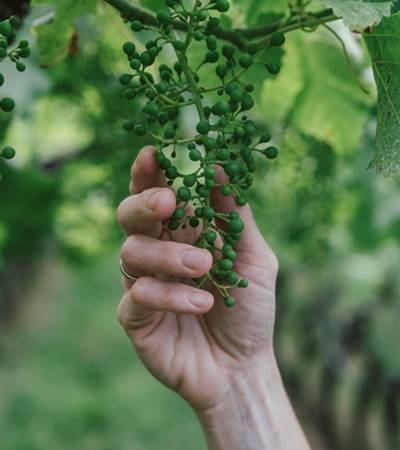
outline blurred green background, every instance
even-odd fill
[[[178,398],[151,378],[141,366],[117,322],[115,311],[121,293],[117,251],[124,238],[115,221],[115,208],[127,193],[129,168],[143,141],[124,132],[120,124],[137,111],[137,104],[126,100],[116,78],[127,69],[120,45],[132,35],[112,9],[100,3],[96,14],[78,19],[73,52],[55,64],[44,66],[36,51],[29,61],[27,73],[15,74],[10,66],[1,67],[8,81],[1,93],[13,95],[19,105],[11,120],[1,116],[1,142],[14,144],[19,156],[9,165],[0,159],[0,191],[0,450],[78,449],[115,450],[141,449],[193,450],[206,448],[193,412]],[[250,196],[259,224],[282,264],[278,289],[277,354],[290,395],[316,449],[400,449],[400,315],[400,202],[398,181],[385,179],[366,168],[372,158],[376,115],[376,103],[370,65],[362,42],[339,23],[335,27],[347,44],[356,72],[372,93],[366,95],[359,88],[336,40],[326,31],[290,34],[285,51],[271,56],[283,62],[282,74],[275,79],[259,69],[250,76],[257,89],[257,121],[260,127],[271,130],[282,155],[272,163],[260,159],[256,185]],[[254,23],[262,18],[262,4],[236,1],[234,12]],[[32,22],[48,12],[47,6],[33,8],[20,35],[32,37]]]

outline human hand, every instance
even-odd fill
[[[239,274],[249,280],[249,286],[244,289],[236,288],[232,294],[238,301],[234,308],[227,308],[212,287],[207,290],[196,289],[192,280],[207,274],[213,263],[213,256],[206,250],[192,247],[196,239],[196,230],[189,228],[172,232],[162,226],[162,222],[171,216],[176,207],[176,199],[173,191],[167,187],[154,158],[155,148],[147,147],[141,151],[132,168],[131,196],[122,202],[118,210],[118,218],[128,235],[121,254],[125,269],[132,274],[138,274],[139,278],[133,285],[124,278],[124,294],[118,309],[118,317],[132,341],[137,352],[146,367],[156,378],[186,399],[197,411],[211,408],[222,400],[230,387],[230,383],[239,373],[264,370],[273,358],[272,342],[275,312],[275,285],[278,267],[276,258],[259,231],[248,206],[238,209],[233,199],[214,193],[212,206],[218,211],[224,212],[238,210],[245,224],[245,231],[236,249],[238,257],[235,268]]]

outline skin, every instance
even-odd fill
[[[308,445],[285,393],[273,352],[273,333],[275,317],[275,290],[278,267],[277,259],[259,231],[249,207],[238,208],[233,199],[213,192],[212,205],[216,211],[239,211],[245,224],[245,231],[236,249],[238,257],[235,268],[240,276],[249,280],[249,288],[231,291],[237,302],[234,308],[228,309],[212,288],[196,289],[193,280],[207,274],[213,263],[213,257],[209,251],[193,247],[198,233],[190,227],[174,232],[166,231],[163,225],[177,207],[174,191],[167,187],[154,158],[155,148],[146,147],[140,153],[131,170],[130,196],[121,203],[117,213],[118,219],[128,236],[121,250],[121,255],[126,272],[139,276],[135,284],[123,278],[124,294],[118,308],[118,318],[130,338],[139,357],[153,376],[183,397],[194,409],[202,426],[210,450],[309,449]],[[224,176],[220,171],[218,176],[221,180]]]

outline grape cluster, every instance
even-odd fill
[[[137,119],[124,121],[123,128],[128,132],[140,136],[149,136],[156,140],[158,148],[156,159],[170,185],[176,185],[177,208],[166,226],[171,230],[188,227],[199,228],[199,235],[196,245],[209,250],[215,257],[215,263],[209,273],[196,283],[200,288],[210,282],[223,298],[226,306],[232,307],[236,300],[229,294],[232,288],[248,286],[248,281],[241,278],[235,270],[235,247],[244,231],[244,223],[236,210],[229,213],[216,211],[211,204],[210,197],[213,189],[219,189],[223,196],[233,196],[238,206],[247,205],[246,191],[251,187],[256,166],[255,155],[260,154],[274,160],[278,155],[278,149],[267,145],[272,138],[267,134],[260,134],[254,121],[247,116],[254,105],[253,93],[254,85],[243,82],[243,76],[255,63],[263,64],[271,74],[277,74],[281,67],[273,62],[268,63],[257,61],[264,49],[254,42],[248,43],[245,49],[236,47],[228,43],[221,43],[218,37],[221,27],[220,19],[215,15],[229,11],[230,3],[226,0],[195,0],[190,11],[181,0],[166,0],[166,7],[157,13],[157,25],[150,25],[139,20],[129,20],[131,28],[135,33],[146,31],[151,37],[145,44],[145,50],[140,52],[134,42],[127,42],[122,46],[132,70],[120,76],[120,82],[125,88],[125,97],[129,100],[136,99],[140,94],[143,98],[143,108]],[[192,137],[185,136],[180,128],[179,121],[182,109],[195,107],[197,120],[193,127]],[[182,173],[174,163],[178,148],[187,153],[188,158],[196,164],[197,169],[189,173]],[[216,86],[208,87],[202,85],[200,75],[202,67],[213,65],[218,82]],[[202,45],[204,58],[195,69],[188,56],[188,49],[193,45]],[[160,64],[157,71],[152,67],[161,53],[173,50],[174,62],[170,65]],[[269,46],[282,46],[286,37],[277,31],[269,40]],[[222,167],[226,181],[221,181],[216,170],[217,165]],[[177,33],[176,28],[185,31]]]
[[[16,16],[12,16],[8,19],[0,22],[0,62],[1,62],[8,58],[10,60],[15,64],[17,70],[21,72],[25,71],[26,67],[22,59],[29,57],[31,51],[28,40],[21,40],[15,48],[10,48],[18,30],[21,26],[22,22],[20,18]],[[15,103],[13,99],[9,97],[0,98],[0,110],[6,113],[10,112],[15,108]],[[9,146],[5,146],[0,152],[0,157],[7,159],[12,159],[15,155],[15,149]],[[4,84],[5,80],[4,76],[0,71],[0,87]]]

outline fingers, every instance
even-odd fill
[[[161,222],[171,216],[176,207],[176,198],[174,194],[170,189],[164,188],[153,188],[127,198],[120,204],[117,213],[118,220],[128,234],[140,233],[144,233],[151,236],[159,237],[161,232]]]
[[[155,159],[156,147],[147,146],[141,150],[134,163],[131,170],[131,175],[130,192],[133,194],[139,193],[147,189],[158,186],[163,186],[164,182],[162,178],[162,173],[157,164]]]
[[[210,269],[213,263],[213,259],[211,253],[206,250],[196,248],[190,245],[169,241],[163,241],[146,236],[137,234],[128,238],[122,248],[121,255],[125,268],[129,274],[150,274],[154,273],[167,275],[182,278],[198,278],[206,274]]]
[[[124,297],[118,309],[118,317],[121,323],[127,331],[133,329],[145,324],[147,319],[155,312],[160,311],[166,311],[184,314],[203,314],[209,311],[212,307],[214,303],[214,299],[211,293],[182,284],[165,282],[149,277],[142,277],[134,284],[129,292]]]
[[[243,207],[238,207],[233,196],[224,196],[219,189],[213,189],[211,202],[216,211],[223,212],[230,212],[235,211],[239,212],[242,219],[245,225],[245,229],[240,240],[237,244],[237,250],[248,251],[258,253],[266,248],[266,243],[260,232],[252,214],[250,207],[247,205]],[[218,165],[217,170],[216,180],[218,184],[227,182],[227,177],[222,168]]]

